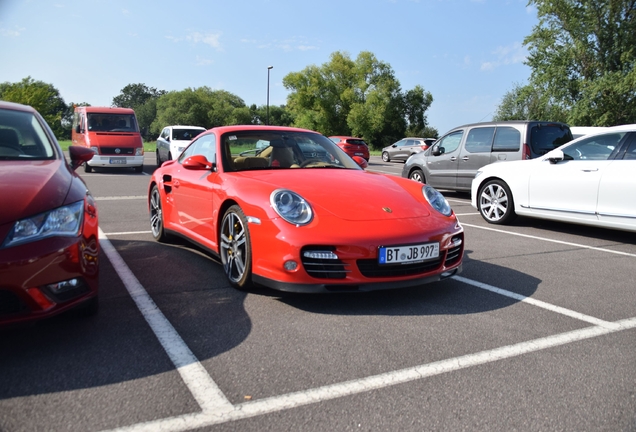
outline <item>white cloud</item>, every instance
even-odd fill
[[[2,27],[0,27],[0,35],[2,36],[14,38],[14,37],[18,37],[27,29],[20,27],[14,26],[14,28],[10,29]]]
[[[497,58],[496,60],[486,61],[482,62],[480,69],[483,71],[491,71],[503,65],[509,65],[523,63],[527,57],[527,49],[520,43],[516,42],[511,45],[505,46],[500,46],[495,49],[492,54],[494,54]]]
[[[222,50],[222,48],[219,40],[221,36],[221,33],[206,33],[194,32],[189,35],[185,39],[195,43],[202,43],[210,46],[220,51]]]

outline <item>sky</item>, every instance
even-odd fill
[[[373,53],[378,60],[390,65],[404,92],[419,85],[433,96],[433,103],[426,113],[429,124],[441,134],[461,124],[491,120],[504,95],[518,84],[527,83],[531,70],[524,62],[528,52],[522,43],[538,23],[536,10],[526,0],[206,0],[0,0],[0,82],[18,82],[27,77],[53,85],[67,104],[85,102],[95,106],[110,106],[126,85],[140,83],[160,90],[175,91],[206,86],[238,95],[246,104],[266,105],[269,69],[269,105],[284,105],[289,92],[282,83],[287,74],[327,63],[334,51],[346,52],[353,60],[364,50]]]

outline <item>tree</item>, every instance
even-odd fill
[[[288,95],[287,108],[296,126],[316,130],[326,135],[353,135],[361,137],[377,149],[403,138],[408,126],[412,126],[414,130],[423,130],[426,125],[425,112],[432,102],[432,96],[419,86],[404,94],[389,64],[379,61],[371,52],[361,52],[354,61],[347,53],[333,52],[329,61],[321,66],[312,65],[299,72],[290,73],[283,78],[283,85],[292,92]]]
[[[205,86],[198,88],[189,88],[182,91],[171,91],[159,97],[156,102],[156,117],[150,128],[151,132],[158,135],[165,126],[175,124],[201,126],[207,129],[216,126],[244,123],[252,118],[250,113],[242,99],[232,93],[222,90],[213,90]]]
[[[34,80],[30,76],[17,83],[11,83],[7,82],[0,84],[0,99],[7,101],[30,105],[38,111],[48,123],[55,135],[58,139],[66,138],[70,131],[70,125],[66,131],[62,124],[62,120],[67,110],[67,106],[59,92],[53,85]]]
[[[520,120],[538,120],[557,121],[568,122],[568,113],[562,106],[556,103],[543,91],[530,85],[523,85],[516,83],[511,91],[505,94],[493,117],[493,121]]]
[[[116,107],[131,108],[135,110],[136,115],[142,134],[146,140],[156,139],[158,134],[153,136],[150,130],[151,125],[156,117],[156,103],[158,98],[167,92],[163,90],[158,90],[153,87],[149,87],[141,83],[127,85],[123,88],[118,96],[114,97],[112,104]]]
[[[583,126],[607,126],[636,122],[636,0],[529,0],[537,7],[539,23],[524,41],[529,48],[528,64],[532,71],[529,85],[540,95],[541,105],[547,108],[557,106],[566,113],[568,123]]]

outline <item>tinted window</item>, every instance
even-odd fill
[[[636,160],[636,139],[632,139],[632,141],[630,145],[627,149],[625,155],[624,153],[623,159],[634,160]]]
[[[618,147],[620,142],[626,133],[625,131],[621,133],[616,133],[599,135],[590,137],[568,147],[564,151],[565,159],[570,160],[608,160],[610,156]]]
[[[193,139],[204,131],[199,129],[173,129],[173,139],[176,140],[191,140]]]
[[[483,127],[479,128],[474,128],[470,130],[467,136],[465,146],[466,151],[473,153],[483,153],[490,152],[494,134],[495,132],[495,127]]]
[[[516,128],[510,127],[498,127],[496,130],[493,146],[493,151],[517,151],[520,149],[521,141],[521,133]]]
[[[539,125],[531,126],[530,138],[532,151],[537,154],[542,155],[572,140],[572,136],[569,128],[556,124],[543,124]]]

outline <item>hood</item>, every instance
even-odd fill
[[[422,185],[411,180],[363,171],[344,169],[299,169],[260,171],[242,174],[258,181],[271,185],[271,189],[284,188],[296,192],[312,205],[315,211],[321,214],[321,210],[341,219],[350,221],[389,220],[409,218],[426,217],[430,215],[430,208],[422,194]]]
[[[14,222],[20,219],[38,214],[63,205],[71,184],[73,176],[67,167],[64,160],[34,161],[0,161],[0,188],[3,192],[0,201],[0,225]]]
[[[93,146],[116,147],[139,147],[141,144],[140,134],[136,133],[119,133],[97,132],[90,135],[90,145]]]

